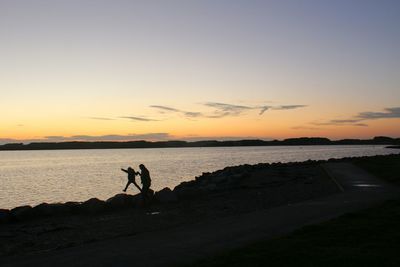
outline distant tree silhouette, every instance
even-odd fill
[[[400,145],[400,138],[395,139],[395,138],[380,136],[372,139],[363,140],[361,139],[345,139],[333,141],[327,138],[319,137],[309,137],[291,138],[280,141],[278,140],[267,141],[263,140],[244,140],[226,141],[208,140],[191,142],[181,141],[163,141],[153,142],[141,140],[137,141],[119,142],[114,142],[110,141],[104,142],[83,142],[79,141],[69,142],[37,142],[28,144],[14,143],[0,145],[0,150],[48,150],[71,149],[105,149],[140,148],[158,148],[181,147],[217,147],[240,146],[269,146],[316,145],[366,145],[370,144],[381,145]]]

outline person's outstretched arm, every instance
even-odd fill
[[[128,173],[128,171],[124,169],[121,168],[121,171],[125,171],[123,172]]]

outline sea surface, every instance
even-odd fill
[[[44,202],[50,203],[72,201],[83,201],[93,197],[104,200],[121,192],[125,185],[127,180],[126,174],[119,169],[131,166],[138,171],[138,165],[144,163],[150,171],[152,179],[152,189],[157,190],[167,187],[173,188],[181,182],[193,179],[204,172],[210,172],[230,166],[245,164],[303,161],[310,159],[314,160],[355,156],[378,155],[396,153],[393,149],[388,149],[383,146],[354,146],[295,146],[251,147],[166,148],[152,149],[124,149],[78,150],[22,151],[0,151],[0,208],[11,208],[22,205],[34,205]],[[139,191],[132,186],[127,192],[134,194]]]

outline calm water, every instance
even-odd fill
[[[215,148],[175,148],[153,149],[123,149],[101,150],[69,150],[47,151],[0,151],[0,208],[10,208],[25,204],[33,205],[43,202],[83,201],[93,197],[106,199],[120,192],[127,181],[125,173],[121,172],[120,168],[131,166],[137,170],[140,163],[145,164],[150,171],[153,181],[152,188],[156,190],[168,187],[172,188],[183,181],[192,179],[203,172],[216,170],[229,166],[249,163],[303,161],[309,159],[322,159],[395,153],[396,151],[379,146],[321,146],[289,147],[282,146],[278,147],[237,147]],[[132,187],[128,191],[132,193],[137,191]]]

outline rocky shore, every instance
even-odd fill
[[[63,248],[91,242],[168,228],[226,216],[238,216],[245,213],[320,197],[340,192],[338,188],[320,165],[326,161],[310,161],[305,162],[244,165],[230,167],[211,173],[204,173],[191,181],[182,183],[173,189],[165,188],[157,192],[151,192],[152,204],[148,207],[143,207],[141,195],[118,194],[105,201],[93,198],[83,202],[73,202],[49,204],[45,203],[35,206],[23,206],[8,210],[0,210],[0,256],[29,254],[38,252]],[[328,161],[352,160],[352,157],[343,159],[332,159]]]
[[[301,183],[305,185],[315,185],[318,180],[321,176],[321,170],[314,166],[319,161],[309,161],[298,163],[281,163],[249,165],[243,165],[225,168],[212,173],[204,173],[191,181],[181,183],[172,190],[169,188],[165,188],[157,192],[150,190],[150,196],[153,206],[165,203],[174,203],[191,199],[209,196],[218,193],[225,193],[240,190],[262,188],[278,188],[284,185],[286,191],[293,191],[289,195],[295,195],[301,192],[305,193],[309,188],[295,188],[289,186],[297,185]],[[51,203],[42,203],[34,207],[26,205],[17,207],[10,210],[6,209],[0,209],[0,223],[16,223],[48,217],[53,217],[75,215],[94,215],[102,213],[109,213],[121,209],[144,208],[140,194],[135,195],[125,194],[118,194],[104,201],[94,198],[81,202]]]

